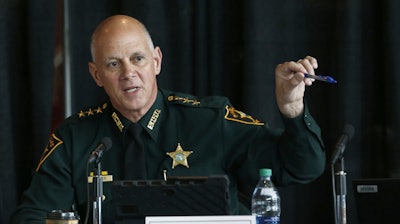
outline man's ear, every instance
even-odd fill
[[[98,74],[98,71],[96,66],[95,63],[91,62],[88,63],[89,71],[92,77],[98,86],[101,87],[103,86],[102,82]]]
[[[153,53],[154,63],[156,75],[160,74],[161,70],[162,57],[162,53],[160,48],[157,46],[156,48],[155,46]]]

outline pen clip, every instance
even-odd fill
[[[167,170],[163,170],[163,175],[164,181],[167,181]]]

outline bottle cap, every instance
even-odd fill
[[[267,168],[263,168],[259,170],[259,175],[263,177],[268,176],[268,177],[272,176],[272,170]]]

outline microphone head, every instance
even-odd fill
[[[109,150],[112,146],[112,142],[110,138],[109,137],[105,137],[101,140],[101,144],[103,144],[104,148],[104,152]]]
[[[343,132],[343,134],[347,135],[349,140],[353,137],[354,133],[354,127],[352,125],[348,124],[347,123],[344,127]]]
[[[338,140],[337,145],[336,143],[335,149],[332,155],[331,162],[332,164],[336,162],[337,160],[343,156],[344,151],[346,143],[353,137],[354,133],[354,128],[352,125],[348,124],[346,124],[343,129],[343,133],[342,134]]]

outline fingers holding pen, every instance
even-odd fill
[[[301,59],[296,62],[301,65],[300,71],[298,71],[295,73],[296,79],[303,81],[304,81],[305,84],[309,86],[316,80],[314,79],[307,79],[305,78],[305,74],[307,74],[313,76],[315,75],[315,69],[319,68],[318,67],[318,64],[317,59],[311,56],[307,56],[303,59]]]
[[[314,70],[318,68],[318,63],[316,58],[309,56],[307,56],[303,59],[301,59],[296,62],[300,64],[304,67],[305,71],[303,69],[302,72],[305,73],[306,73],[311,75],[315,75],[315,74]]]
[[[300,58],[297,62],[291,61],[280,64],[276,67],[276,72],[277,78],[279,78],[290,81],[292,85],[297,85],[301,82],[303,82],[307,85],[311,85],[313,81],[316,81],[313,79],[305,79],[305,74],[315,75],[314,69],[318,69],[318,63],[316,59],[314,57],[310,56],[306,56],[305,58],[301,59]]]

